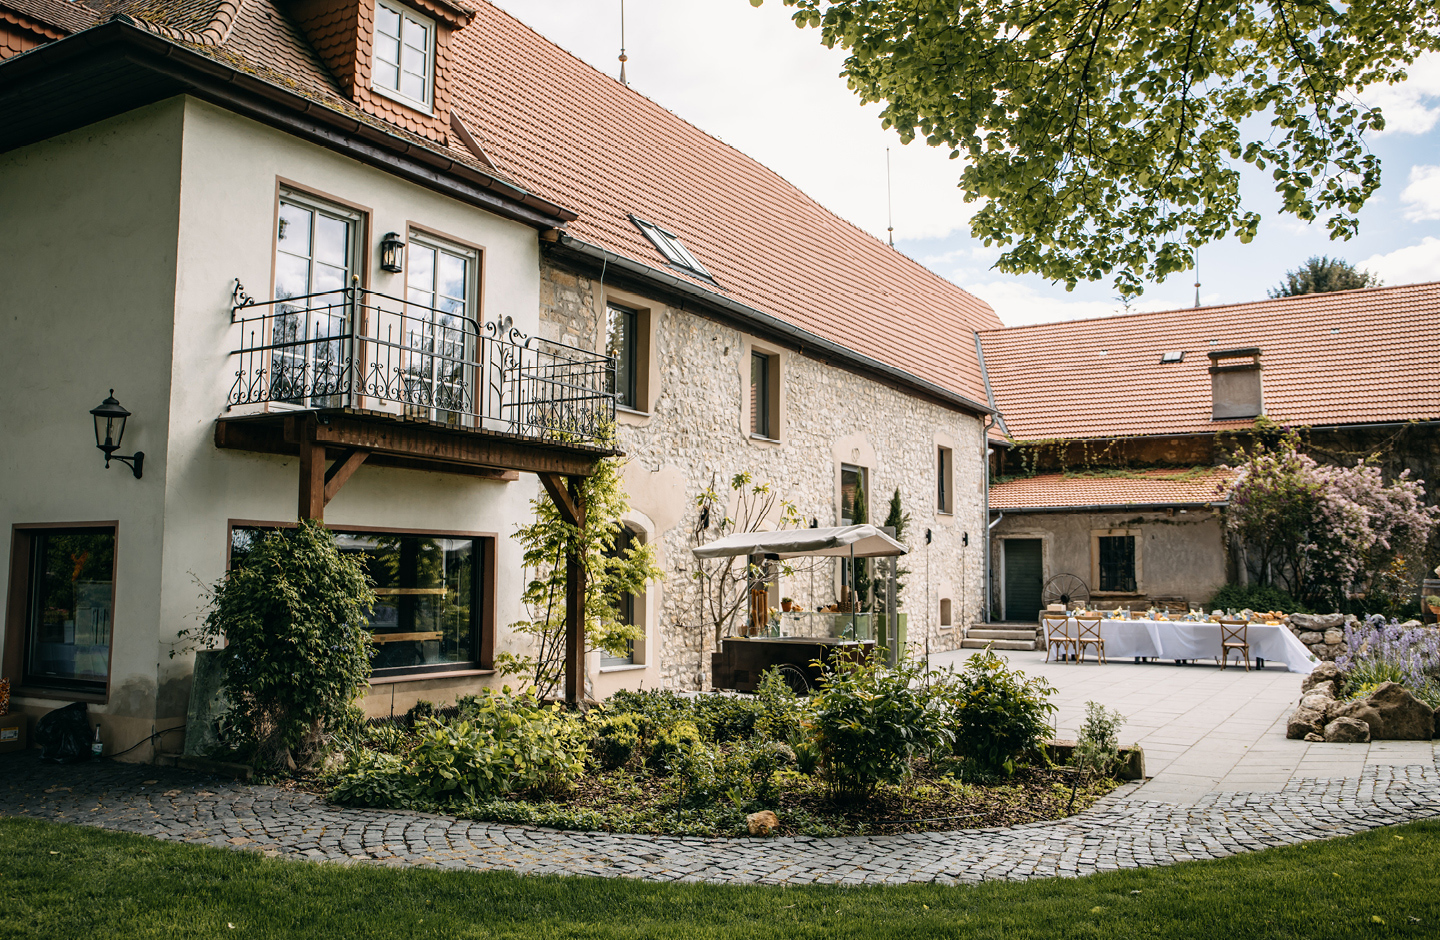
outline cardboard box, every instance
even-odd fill
[[[0,718],[0,753],[23,750],[27,747],[26,728],[26,717],[21,714],[12,714]]]

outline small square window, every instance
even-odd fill
[[[435,25],[432,21],[386,0],[377,0],[373,48],[372,81],[376,89],[418,105],[428,112],[433,100]]]

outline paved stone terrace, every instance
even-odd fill
[[[173,770],[107,761],[70,766],[42,764],[34,752],[0,755],[0,814],[92,825],[176,841],[320,861],[549,874],[620,876],[659,880],[778,884],[896,884],[910,882],[966,883],[985,880],[1064,876],[1225,856],[1266,847],[1337,836],[1440,814],[1440,776],[1433,761],[1414,766],[1366,765],[1358,777],[1293,780],[1278,792],[1209,793],[1187,804],[1149,800],[1140,785],[1129,784],[1074,818],[1007,829],[826,839],[794,838],[723,840],[580,833],[479,823],[414,813],[345,809],[329,806],[313,795],[213,779]]]

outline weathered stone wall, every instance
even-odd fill
[[[625,474],[636,524],[659,549],[665,576],[644,654],[646,669],[626,674],[622,686],[700,688],[709,685],[713,632],[700,625],[700,597],[691,553],[698,516],[697,499],[711,483],[727,491],[731,476],[747,471],[796,505],[803,518],[825,526],[838,524],[839,475],[841,462],[868,467],[870,520],[882,523],[896,486],[911,517],[905,540],[911,548],[900,608],[908,613],[908,639],[914,648],[955,649],[982,605],[984,520],[980,420],[779,347],[762,343],[759,348],[781,355],[781,428],[778,443],[751,439],[745,412],[753,337],[695,314],[624,293],[618,301],[647,309],[649,326],[648,412],[621,415],[618,441],[631,463]],[[599,339],[600,284],[546,260],[542,267],[541,333],[549,338],[595,349]],[[830,560],[808,565],[784,580],[777,591],[809,610],[836,601],[837,565]],[[937,445],[954,449],[953,514],[937,513]],[[942,629],[938,619],[942,599],[950,601],[951,626]]]

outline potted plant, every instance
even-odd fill
[[[781,599],[782,611],[788,612],[792,610],[793,606],[793,599],[789,597],[784,597]]]
[[[1431,613],[1440,618],[1440,596],[1434,595],[1430,595],[1425,598],[1425,602]]]

